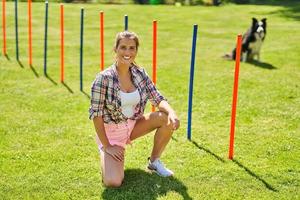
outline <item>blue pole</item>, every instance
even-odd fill
[[[48,1],[46,1],[45,4],[46,7],[45,12],[45,29],[44,44],[44,75],[47,76],[47,43],[48,27]]]
[[[84,12],[84,8],[81,8],[81,21],[80,36],[80,91],[83,91],[83,85],[82,81],[83,77],[83,69],[82,71],[83,65],[82,67],[83,63],[83,28],[84,22],[83,24]]]
[[[187,133],[187,137],[190,141],[191,139],[191,131],[192,113],[192,105],[193,89],[194,71],[195,59],[196,45],[197,33],[198,25],[194,24],[193,35],[192,48],[191,61],[190,74],[189,91],[188,111],[188,122]]]
[[[19,52],[18,37],[18,0],[15,0],[15,27],[16,43],[16,58],[18,62],[19,60]]]
[[[124,18],[125,27],[125,31],[129,30],[128,29],[128,15],[125,15]]]

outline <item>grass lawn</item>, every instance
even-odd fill
[[[205,7],[197,6],[187,7],[124,5],[65,4],[65,85],[60,83],[60,59],[59,4],[49,3],[48,79],[43,74],[44,22],[44,3],[33,3],[33,69],[28,66],[27,3],[19,3],[19,30],[20,64],[15,58],[14,3],[10,1],[7,5],[7,57],[0,56],[0,199],[150,199],[170,199],[300,199],[300,44],[300,3],[280,5],[228,5],[217,7]],[[180,129],[175,133],[162,158],[175,173],[175,177],[166,179],[145,172],[146,160],[151,150],[153,134],[136,141],[126,151],[125,181],[122,187],[118,189],[105,188],[101,183],[98,154],[94,139],[94,126],[88,119],[89,95],[90,85],[99,69],[99,10],[105,11],[105,66],[111,65],[114,55],[112,49],[115,34],[123,29],[123,15],[129,14],[129,29],[139,34],[141,43],[137,63],[145,67],[151,76],[152,48],[152,19],[158,19],[158,87],[178,113],[182,124]],[[229,138],[234,62],[222,60],[221,56],[231,51],[235,44],[237,33],[244,33],[251,23],[251,17],[263,18],[268,17],[268,32],[261,53],[261,63],[241,63],[240,72],[235,144],[235,156],[233,162],[227,159]],[[188,90],[192,30],[193,24],[198,24],[198,33],[194,87],[192,137],[191,143],[186,138]],[[79,57],[80,9],[83,5],[85,9],[84,42],[84,92],[79,91]]]

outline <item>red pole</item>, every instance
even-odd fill
[[[32,23],[31,18],[32,20],[31,11],[31,0],[28,0],[28,18],[29,22],[28,27],[29,25],[28,29],[29,27],[29,64],[31,68],[32,66]]]
[[[233,95],[232,106],[231,123],[230,136],[229,155],[229,159],[233,159],[234,140],[235,125],[236,113],[237,100],[238,88],[239,69],[240,63],[241,47],[242,39],[242,35],[239,34],[237,37],[236,55],[235,64],[235,69],[234,84]]]
[[[5,16],[6,18],[5,10],[6,12],[5,4],[6,6],[6,0],[2,0],[2,11],[3,17],[2,15],[3,23],[2,21],[3,33],[3,55],[4,55],[8,54],[6,52],[6,21]]]
[[[64,7],[62,3],[60,6],[60,16],[61,32],[61,83],[65,82],[64,81]]]
[[[155,19],[153,22],[153,60],[152,58],[153,63],[152,64],[153,68],[152,77],[153,75],[152,79],[155,86],[156,84],[156,73],[157,69],[156,71],[157,63],[157,22]],[[152,112],[156,111],[155,110],[155,108],[153,105],[152,107]]]
[[[100,13],[100,51],[101,57],[100,64],[101,62],[100,67],[101,71],[105,70],[104,69],[104,14],[102,10]]]

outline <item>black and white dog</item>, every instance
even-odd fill
[[[248,30],[242,37],[242,41],[241,60],[245,62],[253,60],[256,55],[257,57],[258,62],[260,59],[260,50],[266,35],[266,29],[267,25],[266,22],[266,18],[264,18],[260,21],[259,22],[256,18],[252,18],[252,25]],[[236,56],[236,47],[232,52],[232,54],[227,54],[223,57],[229,59],[234,60]]]

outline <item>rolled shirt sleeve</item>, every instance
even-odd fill
[[[91,89],[91,104],[89,110],[89,119],[91,119],[91,120],[95,117],[99,116],[103,116],[104,112],[105,96],[106,96],[107,86],[107,81],[104,75],[100,73],[101,74],[98,74],[96,78],[92,84]]]

